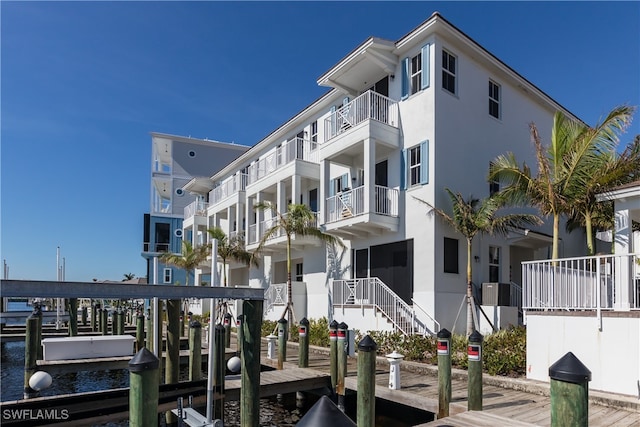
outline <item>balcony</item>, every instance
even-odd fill
[[[184,215],[183,217],[185,221],[193,217],[197,216],[206,217],[206,211],[208,207],[208,203],[207,203],[202,200],[196,200],[184,208]]]
[[[300,138],[295,138],[283,144],[267,155],[251,165],[248,169],[248,185],[253,184],[297,160],[308,162],[315,164],[319,164],[319,157],[317,148],[318,143]]]
[[[158,253],[169,252],[170,248],[170,243],[162,243],[144,242],[143,245],[143,252],[146,253]]]
[[[257,224],[252,224],[248,226],[247,244],[248,248],[255,249],[267,231],[277,224],[278,218],[274,217],[264,220]],[[275,233],[270,236],[265,245],[267,247],[274,250],[286,247],[286,235],[282,229],[278,228]],[[317,245],[321,242],[312,236],[297,236],[293,235],[291,240],[292,246],[303,245]],[[317,217],[317,213],[314,213],[314,219],[309,222],[308,226],[317,228],[318,224]]]
[[[247,183],[247,174],[237,173],[223,181],[209,193],[210,207],[233,195],[245,190]]]
[[[399,222],[398,213],[399,190],[377,185],[374,188],[373,197],[370,206],[366,206],[365,197],[365,186],[361,186],[352,190],[344,191],[339,194],[326,199],[325,220],[325,227],[328,232],[339,235],[344,233],[346,239],[350,235],[362,233],[366,234],[379,232],[380,230],[397,231]]]
[[[523,298],[523,310],[595,311],[598,318],[602,310],[619,311],[640,310],[640,254],[624,254],[620,255],[603,255],[586,257],[522,262]]]

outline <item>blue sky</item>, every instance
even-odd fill
[[[370,35],[397,40],[438,10],[445,18],[586,122],[592,125],[617,104],[640,105],[640,3],[636,2],[441,2],[188,2],[4,2],[0,2],[1,22],[1,258],[8,261],[11,279],[56,279],[56,246],[60,246],[66,261],[66,280],[121,279],[125,272],[145,276],[145,263],[141,253],[143,214],[149,211],[150,131],[253,145],[326,91],[314,83],[318,77]],[[622,142],[640,133],[639,115]]]

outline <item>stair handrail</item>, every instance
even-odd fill
[[[383,290],[391,300],[394,311],[393,313],[387,313],[384,308],[376,301],[373,302],[379,310],[386,316],[397,329],[405,335],[417,332],[423,334],[425,333],[427,329],[425,325],[417,321],[413,307],[412,307],[401,298],[381,280],[377,277],[375,277],[373,282],[375,286]],[[411,322],[410,329],[409,330],[401,324],[399,310],[395,309],[398,307],[405,313],[405,318],[409,318]],[[374,296],[376,296],[378,292],[373,292]],[[416,331],[416,326],[418,326],[418,331]]]
[[[432,331],[431,334],[434,335],[441,329],[440,323],[433,317],[422,307],[414,300],[416,299],[411,298],[412,304],[413,302],[414,312],[416,307],[417,308],[431,320],[434,324],[435,327],[436,325],[436,330]],[[427,330],[428,332],[428,328],[426,328]]]

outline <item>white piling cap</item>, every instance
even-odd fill
[[[405,356],[401,354],[394,350],[393,352],[385,356],[389,359],[397,360],[398,359],[403,359],[404,357]]]

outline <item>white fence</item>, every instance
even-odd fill
[[[369,213],[364,201],[365,189],[363,185],[352,190],[344,191],[337,195],[326,198],[326,223],[330,223],[362,214]],[[398,215],[398,190],[396,189],[376,185],[374,189],[374,194],[373,213],[397,217]]]
[[[316,142],[311,141],[296,137],[286,142],[248,167],[248,184],[252,184],[280,168],[296,160],[302,160],[314,163],[319,163],[319,156]]]
[[[432,325],[428,326],[416,316],[416,312],[413,307],[405,302],[377,277],[340,280],[333,280],[332,289],[333,306],[342,308],[343,312],[347,308],[358,308],[362,309],[372,307],[379,311],[393,324],[395,329],[404,334],[436,334],[440,327],[437,322],[422,310]]]
[[[190,218],[194,216],[206,216],[206,209],[208,208],[208,204],[202,200],[196,200],[184,208],[184,214],[183,218],[185,219]]]
[[[325,142],[334,137],[367,120],[375,120],[389,125],[394,127],[398,127],[398,106],[397,102],[387,97],[372,91],[367,91],[350,102],[338,109],[325,119],[324,127],[325,129]]]

